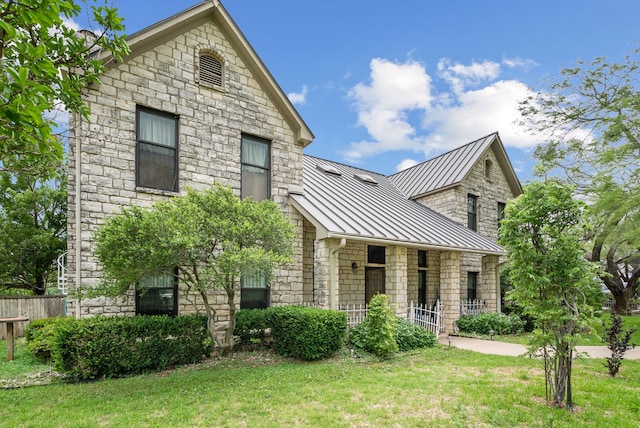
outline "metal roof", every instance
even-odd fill
[[[293,205],[310,221],[316,226],[319,237],[333,237],[402,244],[416,247],[444,249],[489,254],[504,254],[503,249],[492,241],[417,202],[410,200],[396,187],[392,181],[383,175],[323,159],[305,155],[303,171],[304,177],[304,192],[290,194]],[[363,175],[371,179],[363,180]]]
[[[415,198],[443,189],[457,185],[464,179],[478,160],[491,146],[495,141],[501,148],[502,146],[497,132],[488,135],[465,145],[390,176],[389,179],[409,198]],[[515,196],[520,194],[522,190],[503,148],[500,154],[498,149],[498,161],[505,166],[507,178]]]

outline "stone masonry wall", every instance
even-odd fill
[[[272,286],[271,297],[273,306],[303,302],[302,242],[303,218],[288,202],[288,190],[291,185],[302,186],[302,147],[294,141],[294,133],[244,64],[222,32],[210,21],[185,32],[115,66],[101,78],[102,83],[88,90],[84,97],[92,112],[90,123],[74,117],[70,142],[69,165],[68,269],[71,289],[75,286],[75,271],[78,265],[75,255],[76,235],[81,232],[82,257],[80,261],[82,288],[95,286],[101,279],[100,267],[93,253],[93,232],[110,216],[131,205],[147,206],[174,195],[170,192],[137,188],[135,179],[136,105],[144,106],[179,115],[179,185],[182,192],[187,185],[197,189],[208,188],[216,182],[230,186],[240,195],[240,140],[243,132],[271,140],[271,196],[296,227],[296,236],[294,262],[289,268],[279,270]],[[204,49],[218,53],[224,59],[225,81],[224,91],[196,84],[195,65],[199,52]],[[108,314],[134,314],[135,308],[132,291],[123,299],[86,299],[81,301],[81,315]],[[192,312],[193,307],[181,289],[179,303],[179,313]],[[81,231],[76,230],[75,209],[79,192],[81,207]],[[211,296],[220,307],[220,317],[225,318],[225,297],[221,295]],[[82,163],[79,190],[75,184],[78,154]],[[75,301],[67,306],[71,314],[75,313]],[[79,141],[82,152],[76,153],[75,144]]]

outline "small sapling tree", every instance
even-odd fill
[[[609,373],[613,378],[618,372],[623,360],[624,355],[626,351],[635,347],[635,344],[630,344],[631,336],[637,329],[624,330],[623,325],[622,317],[614,311],[611,314],[611,323],[606,327],[605,334],[605,339],[608,344],[608,349],[611,350],[611,357],[607,357],[607,364]]]
[[[500,231],[500,243],[508,250],[509,276],[513,287],[506,296],[522,308],[523,314],[532,317],[536,330],[529,343],[529,352],[541,355],[544,360],[547,401],[556,406],[565,406],[572,408],[571,387],[571,362],[577,339],[581,333],[588,328],[593,316],[593,307],[602,293],[599,287],[597,266],[586,259],[582,247],[581,239],[585,236],[585,227],[582,221],[582,203],[572,198],[572,189],[556,181],[535,182],[525,187],[524,193],[507,205],[506,218],[502,221]]]
[[[122,213],[107,220],[96,234],[96,254],[103,267],[105,281],[96,293],[108,295],[121,295],[149,275],[177,271],[179,281],[201,297],[208,319],[208,327],[212,339],[222,353],[230,351],[235,326],[236,302],[235,294],[240,275],[259,275],[271,279],[276,268],[291,261],[294,228],[274,202],[268,200],[257,202],[250,199],[239,199],[229,188],[217,186],[213,189],[201,192],[188,189],[185,195],[157,203],[150,209],[134,207],[124,209]],[[216,311],[214,295],[216,289],[224,292],[229,310],[229,321],[222,339],[215,334]]]

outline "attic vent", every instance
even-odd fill
[[[378,182],[371,176],[367,174],[355,174],[354,176],[359,180],[365,183],[373,185],[378,185]]]
[[[340,176],[342,175],[340,171],[338,169],[331,165],[324,164],[321,164],[317,165],[317,168],[328,174],[334,175],[336,176]]]
[[[201,54],[199,61],[199,83],[218,87],[223,87],[223,65],[221,60],[210,54]]]

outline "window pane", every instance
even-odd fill
[[[267,308],[269,305],[269,288],[244,288],[241,290],[241,294],[240,309],[256,309]]]
[[[385,246],[368,246],[368,263],[384,264],[386,263],[385,256]]]
[[[428,267],[427,260],[427,252],[423,250],[418,250],[418,266],[421,267]]]
[[[254,201],[261,201],[269,198],[269,170],[258,168],[251,166],[243,165],[242,167],[241,188],[242,198],[251,196]]]
[[[138,185],[144,187],[174,191],[177,191],[177,187],[178,179],[177,175],[176,150],[171,148],[167,148],[144,143],[139,143],[138,154]]]
[[[269,168],[269,143],[265,141],[258,141],[245,136],[242,140],[242,163],[257,166],[264,168]]]
[[[173,275],[167,274],[165,275],[157,275],[146,278],[139,283],[136,292],[136,313],[142,315],[176,315],[177,311],[176,299],[177,293],[177,284]]]
[[[175,118],[154,114],[150,112],[142,110],[139,110],[139,118],[138,139],[139,141],[150,142],[176,148],[176,122]]]
[[[474,300],[477,298],[477,272],[468,272],[467,285],[467,299]]]

